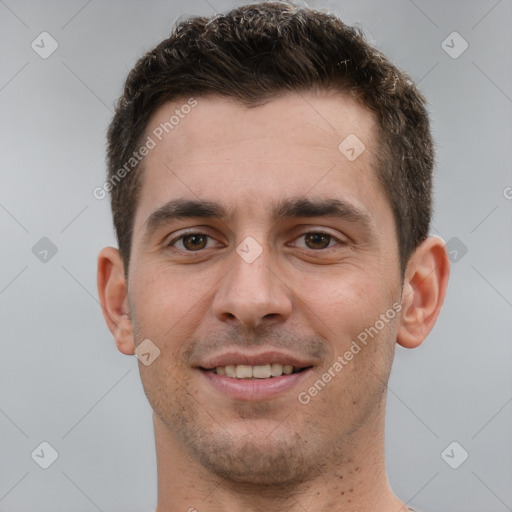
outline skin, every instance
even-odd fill
[[[318,512],[327,510],[396,512],[408,509],[390,488],[385,469],[384,439],[386,388],[397,343],[410,349],[420,345],[434,326],[444,299],[450,266],[443,240],[431,236],[413,252],[402,280],[393,212],[374,171],[375,120],[372,114],[346,94],[325,92],[288,94],[251,109],[232,100],[213,96],[197,98],[198,104],[144,159],[144,178],[135,217],[128,282],[124,278],[124,266],[116,248],[103,248],[98,259],[98,289],[106,321],[122,353],[131,355],[143,339],[150,339],[161,353],[148,367],[138,362],[144,390],[153,409],[158,471],[158,512],[196,509],[200,512],[280,510]],[[234,349],[253,352],[264,347],[284,350],[310,362],[312,367],[297,387],[267,400],[242,400],[231,398],[213,388],[197,366],[210,354]],[[312,200],[341,199],[365,213],[369,222],[330,216],[273,219],[270,212],[278,201],[299,197]],[[193,218],[169,220],[148,236],[146,219],[167,202],[178,198],[219,202],[232,212],[231,218]],[[350,347],[353,340],[396,304],[402,308],[307,404],[300,403],[297,393],[308,390]],[[355,161],[349,161],[337,148],[349,134],[355,134],[367,147]],[[235,249],[249,236],[263,249],[260,257],[248,264]],[[147,135],[186,101],[163,104],[148,124]],[[188,229],[208,237],[181,239],[169,247],[170,238],[180,236]],[[320,231],[330,236],[315,236]]]

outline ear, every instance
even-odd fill
[[[124,264],[117,249],[110,247],[106,247],[99,254],[98,259],[97,280],[98,292],[103,313],[108,327],[115,339],[118,350],[127,355],[133,355],[135,350],[132,325],[126,285],[124,274]]]
[[[426,239],[415,251],[408,262],[404,281],[402,297],[402,310],[397,337],[397,343],[406,348],[415,348],[421,344],[433,328],[437,319],[445,298],[450,269],[450,262],[444,241],[439,236],[431,236]]]

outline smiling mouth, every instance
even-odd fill
[[[312,367],[295,367],[291,365],[284,365],[276,363],[261,365],[256,366],[243,364],[220,366],[208,369],[202,368],[205,371],[235,379],[266,379],[299,373]]]

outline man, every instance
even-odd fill
[[[214,18],[193,18],[180,23],[172,35],[138,61],[130,73],[108,133],[108,182],[119,249],[103,248],[98,259],[98,287],[105,318],[121,353],[138,356],[142,384],[153,410],[158,476],[158,512],[191,511],[365,511],[394,512],[410,510],[391,490],[385,469],[384,430],[386,390],[396,343],[411,349],[420,345],[434,326],[445,296],[450,266],[443,240],[428,236],[431,208],[433,149],[424,99],[410,79],[364,41],[360,32],[342,23],[337,17],[284,3],[262,3],[239,8]]]

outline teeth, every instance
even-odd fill
[[[245,378],[252,378],[253,375],[252,370],[252,366],[246,365],[237,365],[236,368],[236,378],[240,379]]]
[[[225,368],[225,372],[226,376],[233,378],[236,378],[236,369],[235,365],[227,365]],[[217,374],[218,372],[218,368],[223,368],[221,367],[217,367]]]
[[[271,377],[271,367],[268,363],[268,365],[256,366],[252,367],[252,377],[257,378],[267,378]]]
[[[272,363],[274,364],[271,364],[271,374],[273,377],[280,376],[282,375],[283,371],[283,366],[284,365]]]
[[[270,364],[253,366],[249,365],[228,365],[224,367],[217,367],[212,371],[219,375],[225,375],[230,378],[247,379],[253,378],[262,379],[273,377],[278,377],[282,375],[291,375],[294,371],[294,367],[291,365],[283,365],[275,363]],[[296,373],[301,368],[295,368]]]
[[[286,375],[291,374],[293,371],[293,366],[289,365],[284,365],[283,368],[283,373]]]

